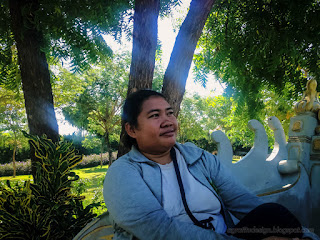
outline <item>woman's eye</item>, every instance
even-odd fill
[[[159,116],[159,114],[153,114],[148,117],[150,118],[154,118]]]
[[[175,112],[171,111],[167,113],[168,116],[172,116],[174,113]]]

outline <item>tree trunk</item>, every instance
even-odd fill
[[[132,59],[131,63],[127,95],[137,90],[142,89],[151,89],[154,71],[155,63],[155,56],[157,44],[158,21],[158,17],[160,8],[160,0],[135,0],[135,6],[133,36],[133,40]],[[118,153],[118,157],[122,156],[130,150],[125,147],[122,143],[123,136],[125,131],[122,123],[122,128],[119,147]]]
[[[103,156],[104,142],[103,144],[104,140],[101,140],[100,153],[100,166],[102,169],[103,163]]]
[[[22,81],[22,86],[24,94],[27,117],[30,134],[40,136],[44,134],[50,139],[57,142],[59,139],[58,126],[54,110],[52,91],[48,66],[45,54],[41,49],[43,46],[43,36],[36,21],[35,13],[39,8],[39,4],[37,0],[9,0],[11,20],[11,26],[17,46],[19,63]],[[35,157],[31,149],[31,159],[34,165]],[[34,166],[33,168],[33,174],[35,177]]]
[[[15,134],[14,132],[15,138],[13,153],[12,159],[13,161],[13,178],[17,177],[16,176],[16,163],[15,158],[17,146],[16,132]]]
[[[108,156],[108,163],[110,167],[113,161],[111,144],[110,140],[110,136],[109,133],[106,133],[105,136],[105,140],[107,148]]]
[[[111,166],[112,163],[111,154],[112,153],[110,143],[109,133],[107,131],[104,135],[104,140],[107,147],[108,157],[109,166]]]
[[[205,23],[214,3],[214,0],[193,0],[190,5],[190,9],[184,21],[181,26],[175,42],[168,66],[165,73],[163,84],[162,92],[174,110],[177,117],[178,115],[185,90],[186,82],[196,46],[204,27]]]
[[[134,23],[133,32],[133,40],[132,59],[130,69],[129,81],[128,88],[128,94],[136,90],[146,88],[152,88],[152,83],[154,71],[155,63],[155,56],[157,44],[158,21],[158,17],[160,8],[160,0],[136,0],[135,3]]]

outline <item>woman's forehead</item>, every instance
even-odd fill
[[[163,98],[159,96],[153,96],[144,101],[144,102],[142,106],[142,111],[140,112],[147,112],[151,110],[152,109],[164,110],[168,108],[170,108],[170,104]]]

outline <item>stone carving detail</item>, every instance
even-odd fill
[[[320,150],[320,139],[315,139],[313,142],[313,150],[319,152]]]
[[[309,79],[306,86],[306,91],[304,91],[303,95],[303,99],[297,103],[296,104],[294,108],[297,114],[305,112],[312,112],[317,113],[320,108],[319,95],[319,94],[316,90],[317,85],[317,81],[314,79]]]
[[[297,132],[301,130],[303,126],[303,122],[301,121],[298,121],[294,122],[292,129],[292,131],[297,131]]]

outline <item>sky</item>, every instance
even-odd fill
[[[161,42],[162,46],[162,62],[165,69],[169,63],[170,55],[174,45],[175,39],[179,29],[175,31],[173,26],[177,24],[180,17],[184,18],[187,12],[187,10],[190,4],[190,0],[181,0],[181,6],[173,10],[171,16],[163,18],[164,19],[159,18],[158,23],[158,37]],[[214,96],[219,95],[223,93],[224,87],[212,76],[209,77],[205,88],[199,83],[194,82],[192,73],[193,63],[190,69],[189,74],[186,85],[186,95],[191,96],[196,93],[202,96]],[[56,113],[58,121],[60,134],[71,134],[77,130],[77,129],[65,121],[61,111],[57,110]],[[123,39],[121,45],[115,42],[111,36],[104,36],[104,37],[108,44],[115,52],[120,49],[132,51],[132,42],[128,42]]]

